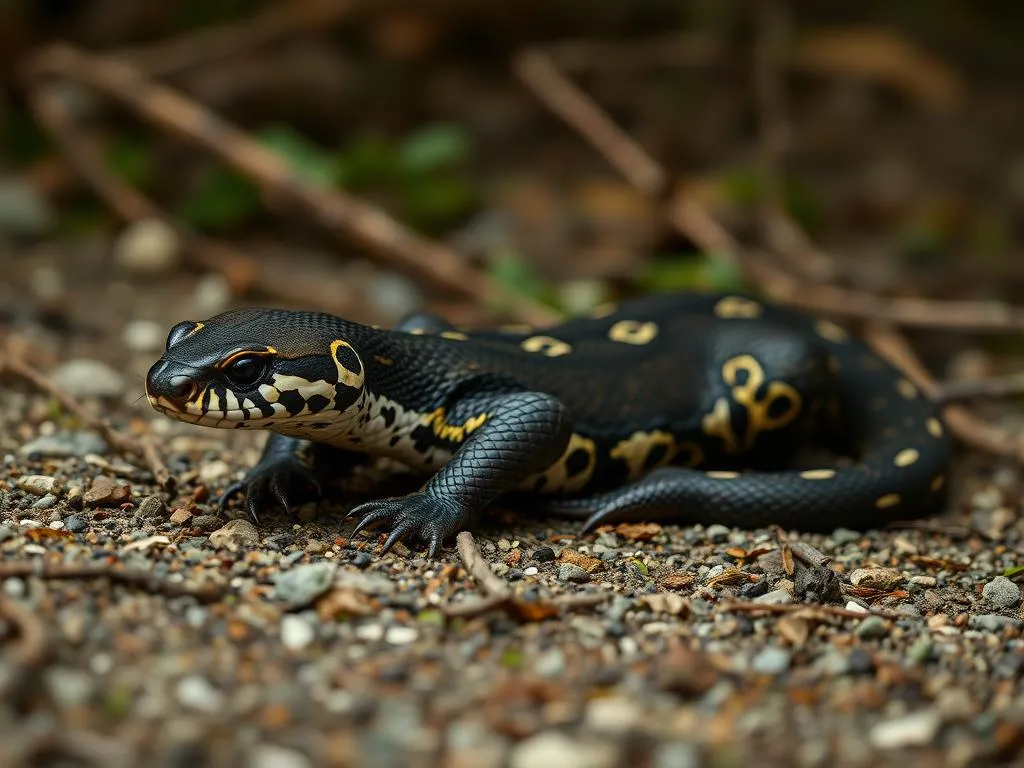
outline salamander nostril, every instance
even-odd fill
[[[196,382],[190,377],[183,375],[174,375],[168,380],[167,394],[176,399],[187,401],[193,397],[197,388]]]

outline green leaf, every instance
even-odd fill
[[[523,656],[522,652],[516,649],[509,649],[502,652],[500,659],[501,666],[509,668],[517,668],[522,666],[523,662]]]
[[[365,134],[355,138],[336,160],[338,164],[338,183],[345,186],[358,187],[389,182],[401,176],[397,149],[384,137],[373,134]]]
[[[500,252],[488,262],[487,270],[496,281],[507,291],[512,294],[523,296],[540,301],[549,301],[551,294],[551,290],[549,286],[536,272],[529,263],[518,254],[509,249]]]
[[[401,185],[400,190],[405,216],[417,228],[430,229],[447,223],[471,210],[478,200],[474,190],[468,182],[455,178],[434,178],[412,181]]]
[[[114,173],[129,184],[136,187],[147,188],[156,176],[156,166],[154,162],[151,147],[146,143],[130,138],[121,138],[109,145],[106,154],[106,163]]]
[[[223,231],[237,227],[255,215],[261,208],[262,204],[258,188],[246,179],[223,167],[216,167],[211,170],[188,198],[179,205],[177,213],[182,220],[199,229]]]
[[[470,153],[471,143],[467,133],[460,125],[447,123],[437,123],[425,127],[409,135],[403,140],[398,149],[398,155],[401,168],[407,173],[422,173],[452,167],[464,161]]]
[[[1011,578],[1018,575],[1024,573],[1024,565],[1010,567],[1004,570],[1003,575],[1007,578]]]
[[[288,162],[297,176],[312,184],[323,186],[333,186],[339,182],[341,167],[338,159],[329,152],[288,126],[271,126],[261,131],[259,135],[260,142],[267,148],[280,156]]]
[[[726,259],[713,254],[652,260],[639,280],[640,285],[650,292],[668,292],[699,289],[725,291],[742,289],[744,285],[740,271]]]

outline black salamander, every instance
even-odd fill
[[[147,393],[153,408],[178,420],[215,427],[272,431],[260,462],[221,499],[244,491],[250,515],[277,505],[292,509],[306,491],[319,494],[317,466],[335,475],[370,457],[391,456],[430,477],[417,493],[374,500],[353,508],[358,530],[375,523],[391,527],[383,550],[412,535],[425,541],[433,557],[445,538],[466,527],[473,515],[509,493],[527,491],[550,495],[552,511],[586,519],[585,528],[621,521],[654,520],[753,527],[774,524],[802,530],[861,529],[935,512],[942,504],[953,444],[936,407],[915,385],[839,327],[739,295],[657,295],[602,309],[543,330],[465,331],[429,315],[413,315],[394,330],[381,330],[322,313],[240,308],[201,322],[181,322],[169,332],[166,351],[147,374]],[[798,463],[807,444],[819,444],[856,459],[850,462]]]

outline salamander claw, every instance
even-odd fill
[[[296,459],[287,458],[256,465],[243,479],[232,484],[223,492],[218,500],[218,509],[222,512],[231,498],[240,493],[245,492],[245,508],[250,518],[258,523],[258,513],[281,506],[288,514],[307,500],[319,500],[322,495],[321,486],[313,472]]]
[[[406,496],[376,500],[362,504],[352,509],[346,517],[361,517],[353,531],[353,536],[372,525],[383,523],[388,525],[391,529],[380,554],[385,554],[398,542],[412,537],[427,543],[427,556],[432,559],[437,556],[444,540],[458,531],[467,520],[468,515],[456,502],[420,491]]]

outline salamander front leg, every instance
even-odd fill
[[[524,480],[554,463],[565,450],[571,435],[571,422],[566,407],[556,398],[541,393],[516,393],[459,403],[459,411],[467,416],[465,423],[482,419],[482,423],[468,435],[449,461],[420,491],[405,496],[371,501],[355,508],[348,514],[361,517],[354,533],[374,524],[386,524],[392,529],[381,552],[386,552],[397,542],[414,535],[428,544],[428,557],[435,558],[443,541],[465,526],[472,515],[519,486]]]
[[[270,433],[260,459],[242,479],[229,486],[218,499],[218,507],[221,512],[233,496],[244,492],[246,509],[250,517],[256,522],[260,513],[279,506],[289,513],[295,508],[306,502],[320,499],[321,487],[317,470],[329,463],[331,473],[344,472],[366,459],[367,455],[314,444],[309,441]],[[329,456],[321,455],[325,449],[331,452]]]

